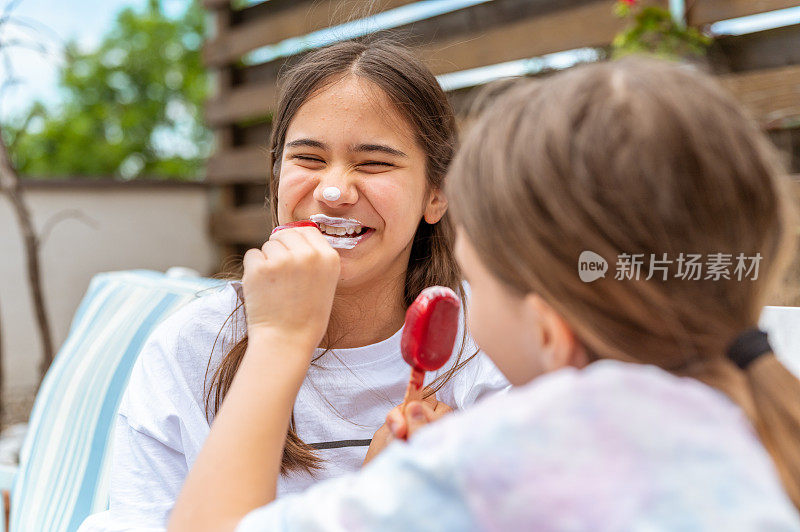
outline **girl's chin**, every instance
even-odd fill
[[[341,268],[337,290],[363,289],[380,282],[380,275],[376,275],[373,267],[365,261],[363,257],[349,257],[342,253],[340,262]]]
[[[355,264],[348,264],[353,261],[343,256],[341,259],[341,268],[339,280],[337,286],[339,288],[343,288],[360,285],[364,283],[366,277]]]

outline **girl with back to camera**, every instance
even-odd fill
[[[283,78],[280,101],[274,118],[271,152],[270,204],[275,225],[313,218],[342,248],[325,250],[341,266],[332,284],[321,287],[318,297],[333,297],[325,304],[326,330],[311,346],[301,334],[297,341],[315,351],[294,404],[290,423],[283,427],[278,494],[300,491],[314,482],[359,469],[377,430],[373,452],[381,447],[386,412],[402,401],[409,372],[399,353],[399,343],[406,307],[429,285],[444,285],[464,294],[452,249],[452,230],[441,188],[456,143],[455,122],[449,102],[431,73],[403,47],[385,42],[345,42],[309,54]],[[133,371],[117,421],[109,510],[86,521],[84,531],[164,526],[187,473],[208,434],[210,421],[225,401],[233,383],[245,369],[242,362],[253,334],[242,335],[245,317],[235,283],[182,309],[159,327],[143,351]],[[487,357],[479,354],[463,332],[452,363],[433,376],[428,403],[440,416],[451,407],[462,408],[489,392],[509,386]],[[285,230],[274,235],[270,244],[303,245],[303,231]],[[276,280],[278,285],[264,288],[280,301],[296,298],[292,283]],[[271,395],[274,385],[269,375],[255,375],[263,394]],[[296,342],[279,340],[275,348],[289,350]],[[302,315],[287,307],[285,319],[296,319]],[[250,319],[256,312],[252,306],[245,308]],[[310,279],[308,287],[318,287],[318,280]]]
[[[315,273],[304,272],[296,255],[306,248],[289,243],[278,255],[251,249],[245,257],[244,287],[251,334],[270,339],[307,337],[307,344],[277,351],[274,340],[251,343],[243,367],[180,496],[170,522],[172,531],[264,530],[800,530],[800,384],[773,355],[764,334],[755,329],[760,312],[782,278],[798,235],[787,178],[766,138],[710,78],[685,68],[652,60],[630,59],[581,67],[511,91],[475,127],[449,170],[447,191],[458,226],[456,254],[472,290],[470,323],[475,339],[517,389],[464,412],[449,416],[416,433],[436,415],[421,402],[393,412],[388,420],[412,435],[409,444],[393,443],[362,471],[316,485],[307,491],[272,502],[282,446],[281,434],[316,340],[324,334],[331,291],[339,266],[325,251],[325,241],[311,228],[297,231],[320,256]],[[578,257],[590,250],[612,262],[623,254],[654,255],[666,269],[636,278],[610,274],[587,283],[579,278]],[[681,254],[761,256],[758,273],[685,280],[681,271]],[[302,283],[314,278],[314,288],[277,301],[260,287],[274,279]],[[260,394],[260,374],[281,391]],[[285,318],[289,309],[304,315],[303,327]]]

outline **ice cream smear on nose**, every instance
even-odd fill
[[[321,214],[314,214],[309,217],[310,220],[317,224],[327,241],[336,249],[352,249],[368,236],[372,229],[363,225],[358,220],[346,218],[332,217]]]
[[[338,200],[341,196],[341,192],[338,188],[333,186],[330,186],[323,189],[322,194],[325,199],[329,201],[334,201]]]

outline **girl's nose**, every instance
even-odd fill
[[[313,192],[314,199],[331,207],[338,207],[355,203],[357,200],[357,193],[355,187],[341,179],[322,179]]]

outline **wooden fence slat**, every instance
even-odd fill
[[[607,0],[593,2],[566,10],[553,12],[480,31],[450,37],[442,40],[413,47],[413,51],[424,60],[435,74],[441,74],[577,48],[608,45],[625,23],[614,16]],[[212,126],[264,116],[275,106],[277,95],[277,90],[274,79],[256,86],[247,85],[232,91],[225,100],[209,101],[206,117]]]
[[[358,13],[358,8],[347,9],[348,3],[335,0],[325,0],[309,6],[303,4],[293,9],[279,12],[235,27],[234,31],[205,45],[203,52],[205,63],[211,67],[217,67],[236,62],[246,53],[264,46],[277,43],[288,38],[299,36],[392,9],[414,2],[416,0],[382,0],[376,4],[369,3],[371,10]]]
[[[211,234],[215,240],[224,244],[253,244],[265,242],[269,236],[269,224],[266,209],[259,205],[249,205],[231,209],[220,210],[212,213],[210,223]]]
[[[551,53],[586,47],[607,46],[625,25],[624,21],[614,16],[608,1],[601,1],[533,18],[455,38],[444,39],[416,48],[415,53],[422,57],[436,75],[544,55]]]
[[[320,0],[265,0],[246,6],[236,12],[234,24],[245,23],[262,18],[273,16],[282,11],[286,11],[297,8],[301,6],[308,6]]]
[[[206,107],[206,120],[213,127],[218,127],[230,123],[267,116],[277,103],[277,86],[273,83],[254,86],[247,86],[232,90],[224,97],[209,101]]]
[[[252,146],[218,151],[206,162],[206,182],[215,184],[234,183],[265,183],[268,174],[269,158],[266,147],[261,146]]]
[[[736,72],[800,64],[800,24],[795,24],[774,29],[736,36],[729,36],[718,38],[712,47],[710,58],[717,68],[726,72]]]
[[[205,9],[212,10],[217,10],[225,7],[230,5],[231,0],[203,0],[202,4]]]
[[[392,38],[399,38],[410,47],[429,44],[444,36],[450,39],[465,38],[488,30],[493,27],[588,4],[596,0],[494,0],[490,2],[470,6],[388,30],[380,31],[374,34],[377,38],[386,35]],[[236,84],[261,83],[273,83],[281,68],[286,68],[299,61],[307,52],[301,52],[292,56],[236,69]]]
[[[723,71],[736,72],[800,64],[800,24],[796,24],[748,34],[733,36],[724,36],[716,39],[711,51],[710,58],[718,69],[728,69]]]
[[[800,64],[791,66],[760,70],[722,76],[720,80],[763,126],[768,126],[772,122],[792,116],[800,116]]]
[[[247,124],[247,125],[235,128],[236,145],[255,145],[264,146],[265,154],[270,141],[272,125],[270,121]]]
[[[798,6],[797,0],[695,0],[686,15],[690,25],[699,26],[719,21],[742,17],[775,10]]]
[[[494,0],[492,2],[477,4],[387,30],[378,31],[374,35],[378,36],[387,34],[393,37],[401,36],[408,45],[428,43],[444,35],[452,38],[463,33],[484,31],[493,26],[554,12],[589,3],[595,0]],[[252,77],[266,79],[273,77],[277,71],[274,63],[294,62],[304,54],[302,52],[297,55],[244,69],[247,73],[243,77]],[[266,24],[263,19],[274,19],[276,15],[272,14],[268,17],[263,15],[248,24]],[[254,76],[248,74],[252,70],[259,72]],[[276,39],[270,39],[266,44],[275,43]],[[304,13],[299,9],[294,9],[294,13]],[[239,56],[232,55],[231,60],[236,60]],[[265,4],[271,4],[276,0],[271,0]],[[369,13],[362,8],[363,15]],[[339,5],[347,3],[339,0]],[[260,70],[266,70],[263,76]],[[259,39],[266,39],[263,34]],[[399,0],[388,0],[393,3]],[[343,12],[354,12],[352,9]],[[234,11],[234,15],[242,13]],[[303,34],[290,35],[296,37]],[[650,2],[661,0],[646,0]],[[327,26],[323,24],[319,29]]]
[[[260,2],[245,6],[235,11],[235,18],[234,22],[245,21],[255,18],[259,18],[265,15],[270,15],[282,10],[296,7],[302,4],[310,4],[315,0],[265,0]],[[218,9],[232,4],[232,0],[202,0],[202,4],[206,9],[211,10]]]

